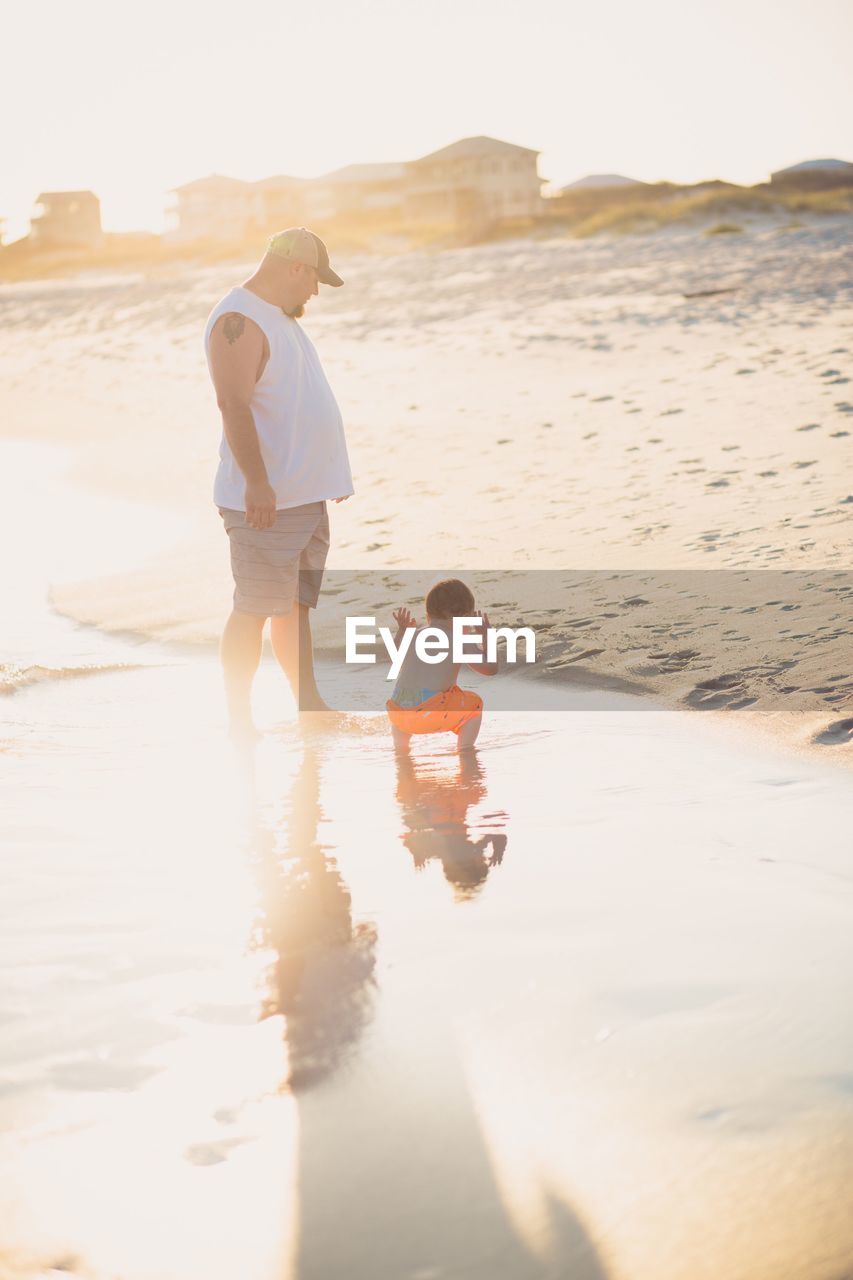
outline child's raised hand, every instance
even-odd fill
[[[401,607],[394,611],[392,615],[399,628],[404,631],[417,625],[415,619],[407,607]]]

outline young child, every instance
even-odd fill
[[[483,702],[478,695],[457,685],[460,664],[452,662],[452,625],[454,617],[476,617],[474,596],[466,584],[457,579],[446,579],[433,586],[426,596],[425,605],[427,625],[446,632],[449,643],[448,655],[437,663],[425,663],[417,656],[413,639],[406,654],[391,699],[385,704],[391,723],[395,749],[399,752],[407,752],[412,734],[452,731],[457,735],[457,750],[461,752],[473,748],[481,726]],[[401,607],[392,614],[398,625],[395,644],[399,645],[404,632],[410,628],[419,629],[408,608]],[[468,663],[472,670],[488,675],[496,674],[498,664]],[[480,626],[480,648],[482,652],[489,616],[482,614]]]

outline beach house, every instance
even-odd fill
[[[420,223],[447,224],[474,230],[504,222],[537,218],[542,210],[542,180],[538,173],[538,151],[486,136],[464,138],[407,164],[406,199],[406,215],[409,220]]]
[[[319,223],[341,217],[376,217],[401,215],[404,204],[407,166],[403,163],[352,164],[305,183],[306,219]]]
[[[805,161],[771,173],[770,178],[770,187],[806,190],[823,190],[853,186],[853,163],[835,158],[824,158]]]
[[[474,137],[461,140],[415,161],[352,164],[313,179],[280,176],[249,182],[218,175],[195,180],[173,190],[175,200],[170,212],[170,236],[177,239],[235,241],[305,222],[316,225],[342,220],[443,225],[474,232],[502,223],[528,221],[541,215],[543,210],[537,151],[489,137]]]
[[[291,226],[300,225],[307,220],[306,203],[306,193],[310,185],[305,179],[283,175],[278,175],[252,183],[254,207],[260,210],[258,228],[265,236]],[[258,193],[260,198],[258,207]]]
[[[301,223],[305,217],[305,192],[308,185],[304,179],[279,174],[253,183],[216,174],[184,184],[172,192],[174,200],[168,212],[169,238],[195,242],[206,240],[231,242],[258,235],[268,235],[277,230]]]
[[[102,237],[100,206],[99,199],[92,191],[43,192],[37,197],[36,206],[31,219],[29,239],[37,247],[51,247],[67,246],[86,247],[96,245]]]
[[[172,192],[175,202],[168,211],[169,237],[190,241],[213,240],[229,241],[241,239],[255,228],[263,217],[263,198],[253,183],[215,174],[186,183]]]

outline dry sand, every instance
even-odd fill
[[[347,287],[313,302],[306,319],[345,412],[357,489],[355,500],[334,510],[332,566],[363,576],[363,591],[382,607],[396,603],[394,570],[573,570],[555,601],[532,578],[518,599],[498,593],[509,616],[521,609],[546,625],[548,664],[566,679],[622,682],[667,704],[731,712],[800,746],[819,746],[845,758],[853,730],[853,593],[848,569],[853,491],[853,279],[849,217],[797,229],[754,228],[742,236],[710,237],[691,232],[590,242],[514,243],[388,259],[360,257],[343,264]],[[79,565],[78,581],[54,589],[55,605],[70,616],[102,627],[202,643],[215,640],[231,593],[222,534],[209,496],[219,427],[202,357],[199,333],[209,307],[249,266],[199,269],[178,280],[133,278],[7,287],[0,294],[5,329],[4,434],[70,445],[75,452],[74,477],[91,491],[152,504],[183,529],[169,547],[104,578]],[[128,504],[125,521],[138,543],[159,515]]]

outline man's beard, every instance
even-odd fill
[[[304,314],[305,308],[304,304],[300,304],[296,307],[289,311],[282,308],[283,313],[293,319],[300,319]]]

